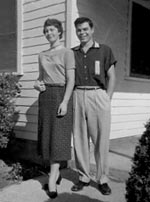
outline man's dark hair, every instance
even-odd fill
[[[63,30],[62,24],[59,20],[55,19],[50,19],[48,18],[45,22],[43,28],[43,32],[45,35],[45,28],[49,26],[53,26],[57,28],[58,30],[59,33],[60,31],[60,40],[62,38]]]
[[[74,23],[75,27],[76,27],[80,24],[87,22],[92,29],[94,26],[93,22],[92,21],[92,20],[86,17],[80,17],[76,19]]]

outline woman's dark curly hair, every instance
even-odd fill
[[[57,28],[58,30],[59,33],[60,31],[60,40],[62,38],[63,30],[62,24],[59,20],[55,19],[47,19],[44,23],[43,30],[44,35],[45,33],[45,28],[49,26],[53,26]]]

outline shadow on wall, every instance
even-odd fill
[[[25,139],[19,138],[16,139],[16,142],[12,149],[12,152],[16,158],[22,158],[26,160],[30,160],[38,162],[42,160],[41,159],[38,155],[37,150],[37,131],[38,123],[37,125],[38,119],[38,101],[35,101],[29,108],[26,112],[25,114],[21,114],[21,110],[19,113],[15,118],[16,125],[15,127],[15,131],[14,131],[17,137],[25,137]],[[23,119],[25,121],[19,121]],[[36,140],[31,140],[34,139]]]

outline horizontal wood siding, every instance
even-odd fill
[[[142,134],[143,130],[145,129],[144,126],[146,123],[150,118],[150,94],[132,93],[123,93],[115,92],[113,98],[111,105],[112,103],[112,109],[111,114],[112,112],[111,134],[111,138],[117,138],[121,137],[137,135]]]
[[[16,137],[20,138],[32,140],[37,140],[37,125],[38,119],[37,121],[38,107],[38,92],[33,88],[34,82],[38,76],[38,53],[49,48],[49,44],[43,35],[43,27],[44,21],[48,18],[56,18],[62,21],[64,29],[64,36],[61,43],[66,44],[65,35],[66,11],[66,1],[64,0],[23,0],[23,13],[22,48],[22,62],[24,75],[20,78],[20,82],[22,86],[21,91],[21,96],[17,100],[16,105],[17,105],[16,109],[19,113],[18,119],[15,128]]]

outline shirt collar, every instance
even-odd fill
[[[98,48],[99,49],[100,48],[100,44],[97,42],[95,40],[91,48]],[[73,50],[81,50],[81,45],[74,47]]]
[[[95,41],[93,45],[94,48],[98,48],[99,49],[100,48],[100,44],[99,43]]]

